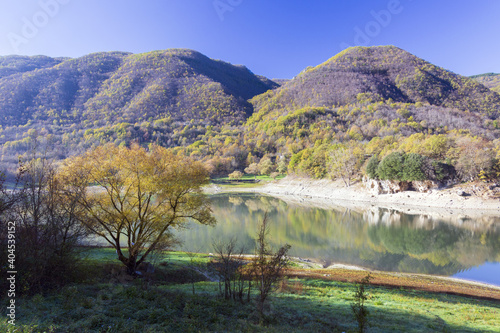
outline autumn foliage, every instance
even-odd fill
[[[68,187],[68,194],[84,208],[84,212],[79,219],[96,235],[100,236],[116,249],[118,258],[126,266],[130,274],[134,274],[138,265],[145,261],[151,251],[160,248],[171,240],[171,230],[180,227],[190,219],[212,226],[215,222],[208,203],[200,188],[208,182],[208,175],[202,164],[185,157],[175,155],[167,149],[155,146],[149,151],[136,145],[130,148],[107,145],[97,148],[67,161],[61,173],[62,178]]]

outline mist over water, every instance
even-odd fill
[[[177,234],[183,243],[181,250],[212,253],[212,241],[235,237],[246,253],[252,253],[258,222],[262,220],[266,211],[271,222],[270,240],[274,247],[286,243],[292,245],[290,256],[311,259],[327,267],[335,263],[361,266],[376,270],[453,276],[500,285],[497,276],[500,276],[500,216],[484,216],[479,220],[458,216],[413,215],[397,211],[374,207],[367,209],[352,209],[340,207],[330,208],[318,208],[288,203],[276,198],[251,194],[224,194],[212,196],[212,205],[213,213],[218,222],[216,227],[201,226],[191,222],[187,230],[183,229]],[[464,274],[470,270],[474,274]]]

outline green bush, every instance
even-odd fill
[[[402,172],[402,176],[401,180],[406,181],[419,181],[426,180],[427,177],[424,171],[425,159],[422,155],[414,153],[409,153],[411,154],[404,155],[404,163]]]
[[[426,157],[416,153],[411,153],[407,154],[398,152],[394,152],[386,156],[379,164],[377,156],[372,156],[368,162],[366,168],[366,172],[369,177],[373,179],[405,181],[411,182],[412,181],[435,180],[440,181],[456,177],[456,171],[452,165],[432,160]]]
[[[431,161],[433,162],[431,163],[434,173],[434,178],[437,180],[441,181],[447,179],[451,179],[455,177],[456,177],[456,171],[452,164],[435,161]]]
[[[385,157],[378,166],[377,171],[378,176],[383,180],[402,180],[403,178],[404,155],[404,154],[397,152],[393,152]]]
[[[370,159],[367,165],[366,171],[370,178],[379,178],[383,180],[414,181],[420,181],[434,178],[434,163],[430,163],[426,157],[416,153],[411,153],[407,154],[398,152],[393,152],[385,157],[377,166],[377,160],[375,156]],[[447,172],[440,169],[439,174],[440,177],[444,177],[442,174]]]
[[[377,169],[379,165],[380,162],[377,155],[373,155],[368,161],[366,168],[366,172],[368,176],[372,179],[378,179]]]

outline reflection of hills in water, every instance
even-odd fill
[[[455,214],[451,213],[447,214],[422,214],[406,213],[402,211],[374,207],[364,210],[363,217],[367,223],[374,225],[383,224],[389,226],[400,226],[402,221],[410,221],[413,227],[418,228],[433,229],[443,223],[445,223],[468,230],[480,232],[490,230],[498,233],[500,226],[500,216],[484,214],[478,216],[472,217],[462,214]]]
[[[213,197],[213,212],[219,224],[214,228],[192,224],[189,230],[182,231],[179,236],[184,242],[183,250],[206,252],[211,252],[211,243],[215,240],[237,237],[240,244],[249,252],[253,251],[257,224],[267,212],[272,224],[270,235],[272,244],[277,245],[287,243],[292,246],[291,256],[313,258],[327,266],[333,263],[340,263],[362,266],[379,270],[449,275],[487,262],[500,262],[500,218],[488,217],[486,221],[479,221],[459,216],[410,215],[398,211],[376,208],[365,210],[312,208],[288,204],[281,200],[275,198],[249,194],[240,195],[218,195]]]

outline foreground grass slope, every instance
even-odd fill
[[[122,284],[112,280],[110,271],[119,267],[113,263],[113,251],[106,249],[93,251],[86,261],[87,267],[87,280],[50,293],[18,299],[17,318],[18,332],[215,332],[220,331],[243,332],[351,332],[357,328],[350,309],[356,285],[352,283],[307,278],[284,280],[267,309],[268,316],[264,326],[258,324],[258,319],[253,302],[242,304],[221,299],[218,295],[218,286],[216,282],[198,281],[193,285],[189,282],[201,279],[193,279],[188,267],[194,260],[201,264],[209,259],[204,255],[191,256],[183,253],[173,253],[168,258],[160,257],[154,285],[147,285],[142,278]],[[368,286],[369,332],[497,332],[500,325],[500,302],[418,291]],[[0,331],[9,331],[3,309]]]
[[[146,290],[137,285],[128,286],[109,284],[83,285],[68,287],[57,293],[23,299],[19,301],[19,332],[195,332],[204,331],[263,332],[336,332],[354,331],[356,327],[350,308],[354,291],[354,284],[313,280],[291,280],[272,301],[271,312],[266,326],[259,326],[254,304],[249,303],[244,305],[218,298],[216,294],[216,283],[200,282],[196,284],[197,294],[191,295],[191,285],[177,285],[157,287]],[[500,307],[497,303],[467,299],[455,296],[439,295],[418,291],[412,292],[369,287],[370,298],[368,302],[370,332],[498,332]],[[7,329],[6,322],[3,318],[0,328],[4,333]]]

